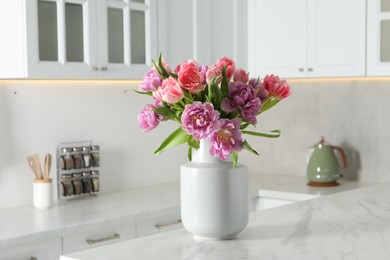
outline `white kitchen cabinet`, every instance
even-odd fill
[[[175,229],[183,227],[182,226],[180,212],[177,212],[177,213],[161,216],[156,217],[148,219],[137,221],[136,226],[136,234],[137,238],[153,234]]]
[[[201,64],[209,65],[213,64],[220,58],[226,56],[233,59],[239,67],[247,68],[247,25],[246,20],[242,18],[246,16],[247,0],[158,0],[158,35],[159,49],[172,68],[185,60],[194,59]]]
[[[135,238],[135,222],[129,222],[121,224],[114,225],[110,225],[102,227],[97,227],[93,230],[85,231],[81,230],[75,234],[67,235],[63,235],[63,252],[68,253],[100,246],[118,242],[126,240]]]
[[[141,78],[151,65],[151,58],[157,56],[156,21],[156,0],[28,0],[5,0],[0,2],[0,9],[2,40],[0,44],[0,78],[40,78],[44,79],[57,78],[78,78],[85,79],[92,78],[123,79]]]
[[[367,76],[390,76],[390,0],[369,0],[367,3],[367,69]]]
[[[267,74],[277,74],[284,78],[289,77],[327,77],[350,76],[365,76],[365,0],[250,0],[248,4],[248,34],[249,66],[250,70],[263,76]]]
[[[3,250],[0,251],[0,259],[15,260],[48,260],[59,259],[62,253],[62,243],[61,238],[52,239],[40,242],[32,243],[27,245],[19,246]]]

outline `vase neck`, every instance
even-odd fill
[[[193,149],[192,152],[192,162],[202,163],[206,163],[223,162],[219,157],[215,157],[211,155],[210,154],[210,150],[211,144],[209,140],[201,139],[200,142],[200,146],[198,150]],[[225,161],[231,161],[229,156],[229,158]]]

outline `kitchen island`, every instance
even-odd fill
[[[60,260],[107,260],[130,259],[135,260],[148,259],[192,259],[196,260],[211,259],[231,260],[248,259],[311,259],[370,259],[374,260],[389,259],[390,253],[390,183],[384,183],[330,195],[319,198],[252,213],[247,227],[235,240],[219,241],[202,241],[196,240],[184,229],[180,229],[132,240],[117,243],[61,256]]]

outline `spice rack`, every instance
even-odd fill
[[[58,199],[70,199],[77,198],[88,195],[96,195],[100,189],[100,174],[99,170],[100,164],[100,145],[94,145],[92,141],[80,141],[76,142],[60,143],[57,147],[56,151],[57,167],[57,195]]]

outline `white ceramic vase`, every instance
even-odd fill
[[[181,214],[183,226],[198,239],[220,240],[233,238],[247,226],[249,214],[249,195],[248,188],[247,167],[239,163],[234,169],[231,160],[223,161],[216,157],[212,157],[209,153],[210,142],[201,139],[200,147],[197,151],[193,150],[192,161],[181,165]]]

